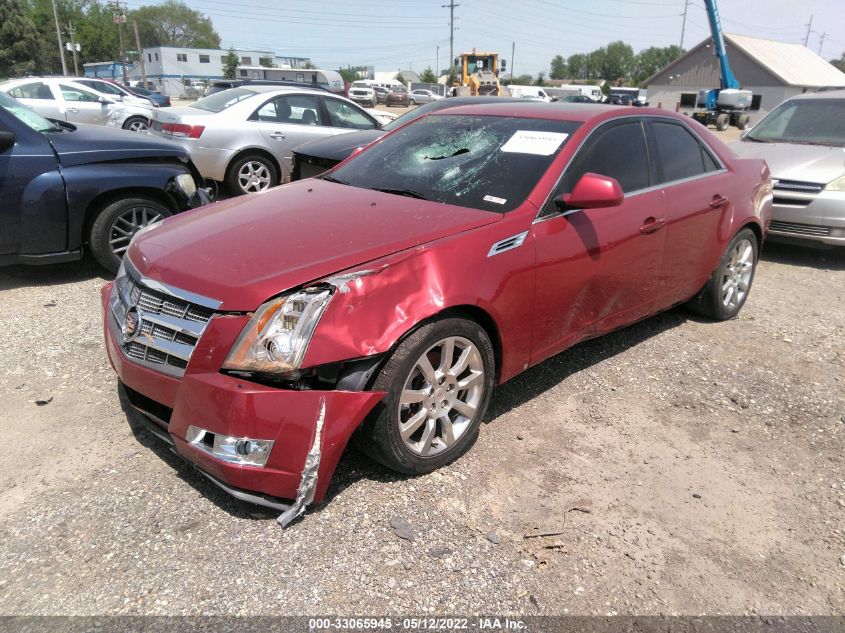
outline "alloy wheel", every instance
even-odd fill
[[[145,121],[141,120],[136,120],[131,123],[128,127],[129,130],[135,132],[145,132],[149,130],[148,125]]]
[[[400,395],[397,422],[400,435],[406,447],[413,453],[422,457],[432,457],[444,452],[454,445],[471,426],[485,395],[484,365],[481,354],[474,343],[464,337],[448,337],[436,343],[418,358],[407,377]]]
[[[737,309],[742,304],[746,297],[751,283],[754,265],[754,248],[749,240],[743,239],[736,244],[724,269],[721,288],[721,299],[724,306],[729,310]]]
[[[270,187],[271,177],[269,168],[264,164],[258,161],[248,161],[242,165],[238,173],[238,182],[241,189],[247,193],[263,191]]]
[[[156,209],[148,206],[132,206],[116,216],[112,222],[108,232],[110,248],[118,260],[122,258],[133,237],[139,230],[163,219],[163,215]]]

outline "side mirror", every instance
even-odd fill
[[[14,145],[16,141],[16,137],[14,133],[10,131],[4,130],[0,130],[0,151],[5,151],[9,149]]]
[[[104,97],[100,97],[98,100],[99,103],[103,105],[113,105],[115,102],[111,100]]]
[[[624,192],[616,179],[589,172],[579,179],[571,193],[561,195],[554,199],[555,206],[560,211],[575,209],[583,209],[612,207],[621,205],[624,199]]]

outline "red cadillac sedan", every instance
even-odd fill
[[[772,179],[763,160],[740,159],[703,127],[685,117],[657,109],[530,103],[495,103],[461,107],[423,117],[387,135],[326,174],[170,218],[136,234],[116,280],[102,288],[106,349],[126,397],[150,429],[211,481],[237,498],[278,509],[283,526],[324,497],[338,460],[354,432],[357,445],[380,463],[403,473],[427,473],[456,459],[474,443],[494,386],[573,345],[683,303],[715,320],[735,317],[747,299],[770,216]]]

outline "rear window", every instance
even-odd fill
[[[329,178],[353,186],[494,212],[508,212],[523,202],[553,161],[570,136],[579,126],[579,122],[514,117],[455,115],[442,114],[425,117],[387,136],[378,143],[331,173]]]
[[[245,88],[231,88],[200,99],[190,106],[211,112],[219,112],[247,98],[254,96],[258,92]]]

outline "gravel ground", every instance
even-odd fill
[[[105,280],[92,263],[0,270],[0,433],[8,442],[0,470],[0,614],[442,614],[446,613],[579,614],[845,614],[845,388],[845,250],[823,251],[768,244],[748,303],[737,321],[710,323],[677,309],[572,349],[498,388],[477,445],[457,463],[422,478],[398,477],[351,451],[342,460],[327,501],[284,531],[263,511],[234,502],[187,468],[144,431],[133,431],[133,417],[122,408],[101,341],[98,289]]]

